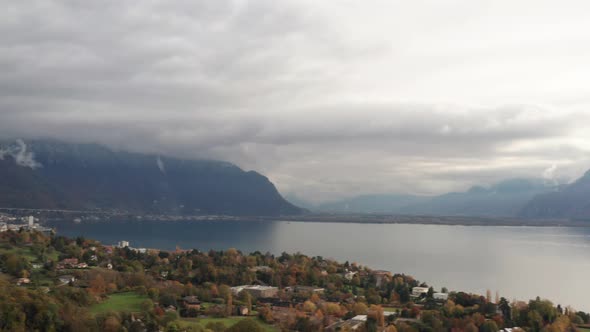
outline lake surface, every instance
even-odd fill
[[[125,221],[104,223],[60,224],[56,226],[60,235],[73,236],[81,235],[99,240],[105,244],[114,244],[120,240],[129,240],[133,247],[172,249],[178,246],[184,249],[196,248],[202,250],[236,248],[245,252],[260,251],[274,254],[300,252],[309,255],[359,263],[373,268],[408,274],[437,288],[445,286],[451,290],[460,290],[485,294],[486,288],[509,299],[527,300],[539,296],[564,305],[571,305],[579,310],[590,311],[590,228],[538,227],[452,226],[427,225],[288,222],[203,221],[195,222],[153,222]]]

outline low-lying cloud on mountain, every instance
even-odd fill
[[[586,1],[567,7],[556,2],[502,1],[476,4],[470,1],[411,3],[321,3],[310,1],[262,1],[233,1],[71,2],[5,3],[0,19],[0,138],[50,137],[75,142],[97,142],[122,149],[183,157],[222,159],[267,175],[282,191],[316,202],[367,193],[437,194],[516,177],[577,178],[590,166],[590,86],[586,83],[590,73],[590,26],[582,8],[590,6]]]

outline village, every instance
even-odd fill
[[[244,254],[234,249],[204,252],[178,249],[171,251],[133,247],[130,241],[122,240],[112,245],[103,245],[97,241],[80,237],[72,239],[40,231],[34,219],[29,219],[17,230],[12,228],[0,233],[1,278],[11,283],[3,286],[10,291],[14,287],[33,292],[38,296],[61,297],[67,302],[70,295],[83,303],[89,314],[86,319],[97,319],[92,324],[110,319],[120,325],[141,326],[137,331],[165,330],[176,331],[200,331],[200,327],[222,332],[242,321],[254,322],[266,331],[408,331],[445,330],[456,326],[467,331],[515,331],[517,327],[533,323],[531,316],[524,313],[534,310],[552,313],[534,324],[556,324],[559,317],[583,326],[590,317],[585,313],[553,306],[550,302],[539,299],[529,302],[511,301],[489,292],[484,296],[434,287],[409,276],[370,268],[354,263],[339,263],[329,259],[284,253],[278,256],[267,253]]]

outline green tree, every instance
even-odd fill
[[[480,331],[483,332],[495,332],[499,331],[499,329],[497,325],[494,321],[490,320],[486,321],[485,321],[481,327]]]

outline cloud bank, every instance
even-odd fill
[[[0,136],[4,138],[50,137],[71,141],[98,142],[122,149],[194,158],[213,158],[231,161],[246,169],[255,169],[269,176],[282,192],[317,201],[365,193],[438,193],[517,176],[574,178],[590,167],[590,85],[586,84],[590,73],[590,26],[584,14],[590,6],[586,1],[572,1],[568,7],[557,1],[455,1],[448,3],[433,1],[405,3],[376,1],[357,2],[261,1],[219,1],[79,2],[73,1],[13,2],[5,5],[0,18]]]

